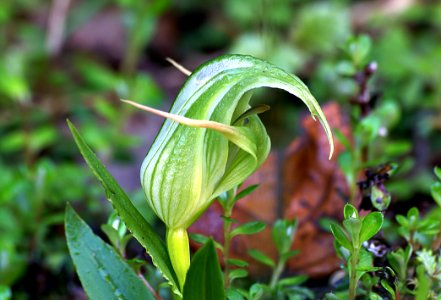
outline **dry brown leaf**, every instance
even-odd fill
[[[265,222],[268,226],[266,230],[258,234],[250,236],[240,236],[233,239],[231,257],[243,259],[250,263],[249,272],[256,276],[264,276],[271,270],[253,260],[246,252],[250,249],[257,249],[275,259],[276,252],[271,239],[270,228],[272,223],[279,218],[298,218],[299,224],[293,249],[299,249],[301,253],[288,262],[288,272],[297,272],[314,277],[319,277],[327,275],[337,269],[339,260],[335,255],[333,247],[333,237],[318,226],[318,220],[323,217],[340,219],[344,203],[341,195],[347,194],[347,188],[345,180],[337,165],[336,159],[344,147],[336,141],[336,151],[332,160],[328,160],[328,143],[319,123],[313,121],[309,116],[301,122],[306,132],[291,144],[283,154],[272,152],[264,165],[244,183],[244,187],[254,184],[260,184],[258,190],[238,202],[232,217],[240,223],[258,220]],[[223,232],[221,216],[222,210],[219,204],[215,203],[190,229],[191,232],[200,233],[213,237],[219,242],[223,243]],[[344,114],[335,102],[324,106],[324,112],[332,128],[338,128],[344,135],[349,136],[349,124]]]

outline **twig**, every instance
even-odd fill
[[[153,295],[156,300],[163,300],[161,296],[156,292],[145,278],[143,275],[144,274],[139,273],[138,276],[145,285],[147,288]]]

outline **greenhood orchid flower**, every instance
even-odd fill
[[[226,55],[203,64],[190,75],[177,97],[169,113],[164,112],[127,101],[133,105],[166,118],[164,123],[141,167],[141,183],[150,206],[167,227],[167,245],[172,263],[182,288],[190,262],[187,229],[207,208],[218,195],[237,186],[255,171],[266,159],[270,150],[270,141],[267,133],[257,114],[266,109],[261,106],[252,109],[249,103],[252,90],[262,87],[269,87],[282,89],[300,98],[308,107],[312,115],[319,119],[329,139],[331,156],[333,148],[331,131],[324,115],[317,102],[300,79],[266,62],[249,56],[235,55]]]

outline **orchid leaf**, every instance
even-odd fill
[[[178,281],[172,267],[168,252],[164,242],[158,235],[153,228],[144,218],[134,206],[128,197],[102,163],[101,163],[71,122],[67,122],[78,147],[85,160],[106,191],[107,197],[112,204],[119,215],[133,235],[147,251],[152,258],[153,262],[158,268],[171,285],[174,292],[179,294]]]
[[[184,289],[184,299],[219,300],[225,299],[224,283],[217,254],[212,240],[209,240],[194,256],[189,271],[188,271]]]
[[[95,235],[86,223],[80,218],[69,204],[66,206],[66,218],[65,223],[68,248],[82,284],[88,296],[92,299],[149,299],[153,300],[154,297],[134,271],[116,252],[115,250]]]

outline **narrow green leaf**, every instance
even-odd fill
[[[336,128],[334,128],[333,131],[334,134],[337,139],[344,147],[347,151],[351,152],[353,151],[353,147],[351,143],[347,137],[346,137],[340,129]]]
[[[368,240],[374,236],[381,228],[383,224],[383,219],[384,219],[383,215],[379,212],[372,212],[363,218],[362,225],[360,233],[360,243],[364,243],[363,242]]]
[[[391,295],[392,299],[393,300],[397,299],[396,298],[394,287],[393,289],[386,280],[381,280],[380,282],[383,288]]]
[[[254,222],[249,222],[241,225],[237,227],[233,230],[231,232],[231,236],[233,237],[241,234],[243,235],[247,235],[254,234],[260,232],[264,230],[266,226],[265,223],[258,221],[252,221]]]
[[[255,191],[259,186],[259,184],[257,184],[249,186],[238,193],[235,197],[234,202],[236,202],[241,199]]]
[[[396,218],[397,222],[402,226],[407,227],[409,226],[409,223],[406,217],[402,215],[397,215]]]
[[[255,249],[252,249],[248,251],[248,254],[253,258],[261,263],[271,267],[274,268],[275,266],[275,262],[269,257],[260,251]]]
[[[233,269],[229,274],[230,283],[231,282],[235,280],[235,279],[247,277],[249,272],[244,269]]]
[[[66,218],[65,222],[66,230],[66,238],[70,254],[72,258],[82,284],[86,292],[91,299],[101,299],[105,300],[116,299],[154,299],[153,296],[133,270],[111,247],[94,234],[84,221],[79,217],[71,207],[67,204],[66,211]]]
[[[228,259],[228,263],[231,265],[233,265],[239,267],[246,267],[248,266],[248,262],[244,261],[245,260],[235,259]]]
[[[280,256],[280,259],[286,261],[291,258],[299,254],[300,252],[300,250],[293,250],[289,251],[285,253]]]
[[[280,279],[282,280],[279,280],[277,285],[280,286],[294,286],[299,285],[305,282],[308,278],[308,276],[306,275],[298,275],[300,276],[296,276]]]
[[[213,242],[209,241],[195,254],[191,263],[186,279],[184,289],[184,299],[189,300],[193,299],[204,300],[225,300],[225,294],[222,274]]]
[[[348,236],[344,230],[340,225],[336,224],[330,224],[330,228],[333,235],[338,243],[345,248],[351,251],[352,251],[352,246]]]
[[[77,145],[86,162],[105,189],[107,197],[119,215],[133,235],[147,251],[151,257],[153,262],[163,275],[170,283],[174,292],[178,294],[180,293],[177,279],[171,264],[167,249],[163,240],[157,234],[151,225],[145,220],[113,177],[99,160],[83,139],[73,124],[68,120],[67,122]]]

